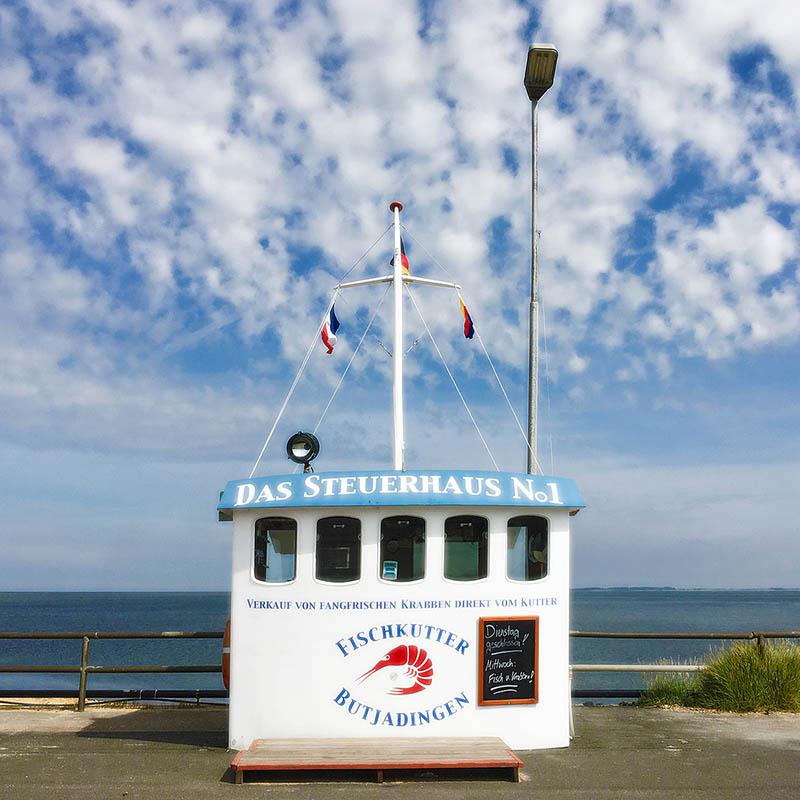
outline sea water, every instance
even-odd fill
[[[800,590],[697,590],[620,588],[616,589],[578,589],[572,591],[571,629],[582,631],[740,633],[800,630]],[[571,664],[651,664],[667,661],[690,663],[706,658],[711,652],[734,644],[734,640],[695,639],[594,639],[572,638],[571,643]],[[643,676],[637,673],[574,673],[574,689],[612,689],[643,688]]]
[[[229,613],[230,593],[132,592],[56,592],[48,593],[16,592],[0,594],[0,631],[30,632],[215,631],[222,631]],[[90,640],[89,665],[220,665],[222,639],[104,640]],[[169,674],[92,674],[88,676],[88,689],[224,689],[220,673]],[[0,640],[0,664],[80,666],[82,640],[73,640]],[[78,674],[0,674],[0,689],[78,689]]]
[[[613,589],[575,589],[571,596],[571,629],[584,631],[735,632],[800,630],[800,590],[739,590]],[[229,593],[97,592],[13,593],[0,593],[0,631],[221,631],[229,614]],[[89,664],[98,665],[155,665],[220,664],[221,639],[179,640],[91,640]],[[668,660],[690,662],[723,645],[715,640],[630,640],[572,639],[571,660],[573,664],[603,663],[644,664]],[[0,664],[80,665],[81,640],[0,640]],[[89,675],[89,689],[223,689],[220,674],[157,674]],[[77,689],[77,674],[0,674],[0,689]],[[574,689],[625,689],[642,687],[642,677],[634,673],[574,673]]]

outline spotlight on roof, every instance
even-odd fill
[[[313,434],[305,432],[298,432],[289,438],[286,448],[287,452],[289,458],[296,463],[304,465],[304,473],[313,472],[310,462],[316,458],[320,451],[320,445],[319,441]]]

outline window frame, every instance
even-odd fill
[[[442,580],[449,581],[460,585],[468,583],[474,583],[488,580],[490,575],[490,537],[490,521],[488,517],[476,514],[455,514],[445,518],[442,529]],[[463,519],[467,518],[481,520],[485,523],[485,552],[484,575],[473,578],[456,578],[450,577],[446,574],[447,566],[447,547],[448,543],[447,524],[450,520]]]
[[[274,516],[258,517],[253,524],[251,542],[250,575],[252,580],[260,585],[267,586],[282,586],[293,583],[297,580],[298,562],[299,555],[298,550],[299,528],[298,522],[294,517]],[[256,576],[256,562],[257,544],[259,523],[271,520],[279,520],[285,522],[290,522],[294,524],[293,573],[291,579],[278,581],[269,581],[266,577],[268,567],[265,546],[264,565],[265,579]],[[266,535],[262,538],[266,539]]]
[[[378,580],[384,584],[413,584],[425,580],[428,564],[428,550],[427,521],[425,517],[411,514],[395,514],[382,517],[378,526],[378,546],[377,550],[378,554],[377,570]],[[383,527],[384,523],[390,520],[398,520],[403,519],[420,521],[422,524],[422,572],[421,576],[408,579],[392,579],[383,577],[383,565],[386,559],[383,558],[383,542],[384,532]]]
[[[505,561],[506,577],[509,581],[520,584],[527,584],[536,583],[546,579],[551,575],[550,547],[551,534],[551,519],[543,514],[519,514],[506,519],[506,530],[505,547],[506,557]],[[512,526],[511,523],[515,520],[524,520],[533,519],[541,520],[544,524],[544,533],[546,556],[546,562],[536,562],[544,565],[543,574],[537,577],[526,577],[520,578],[511,576],[509,568],[509,555],[511,551],[508,546],[509,540],[509,530]],[[523,567],[527,574],[529,558],[526,556]],[[531,544],[526,540],[525,549],[527,554]],[[526,525],[526,537],[530,536],[530,528]],[[521,524],[513,527],[521,528]],[[542,532],[534,532],[535,536]]]
[[[320,583],[334,585],[344,585],[358,583],[362,578],[364,561],[363,556],[363,537],[362,533],[363,527],[362,518],[335,514],[317,518],[314,528],[314,567],[313,572],[314,580]],[[320,539],[320,524],[330,520],[344,520],[356,524],[356,535],[358,560],[356,577],[339,580],[331,579],[320,576]]]

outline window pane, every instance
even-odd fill
[[[297,525],[294,520],[286,518],[263,518],[256,521],[255,528],[254,573],[256,580],[272,583],[288,582],[295,578],[296,558]]]
[[[319,520],[317,524],[316,555],[316,577],[320,580],[332,582],[345,582],[359,579],[361,555],[360,542],[360,523],[358,519],[343,517],[327,517]]]
[[[449,518],[445,521],[445,558],[444,571],[447,579],[467,581],[487,577],[488,551],[488,521],[481,517],[463,515]]]
[[[380,578],[402,582],[418,580],[424,577],[425,543],[425,521],[421,518],[409,516],[396,516],[383,519],[381,523],[380,554]]]
[[[507,569],[508,577],[514,580],[535,580],[545,577],[548,571],[548,523],[546,518],[534,516],[521,516],[509,519],[507,533]]]

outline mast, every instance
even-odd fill
[[[393,271],[390,275],[363,279],[350,282],[337,284],[335,291],[376,284],[393,283],[394,315],[393,352],[393,470],[404,471],[404,450],[405,446],[404,431],[403,376],[403,290],[404,284],[417,283],[426,286],[448,288],[460,291],[461,286],[455,283],[420,277],[404,273],[402,247],[400,232],[400,212],[403,208],[402,202],[394,201],[388,206],[394,217],[394,242]]]
[[[394,301],[393,376],[393,414],[394,424],[393,469],[400,471],[404,470],[404,418],[403,395],[403,336],[402,293],[403,287],[400,224],[400,212],[404,206],[399,202],[395,201],[390,204],[390,210],[394,215],[393,295]]]

